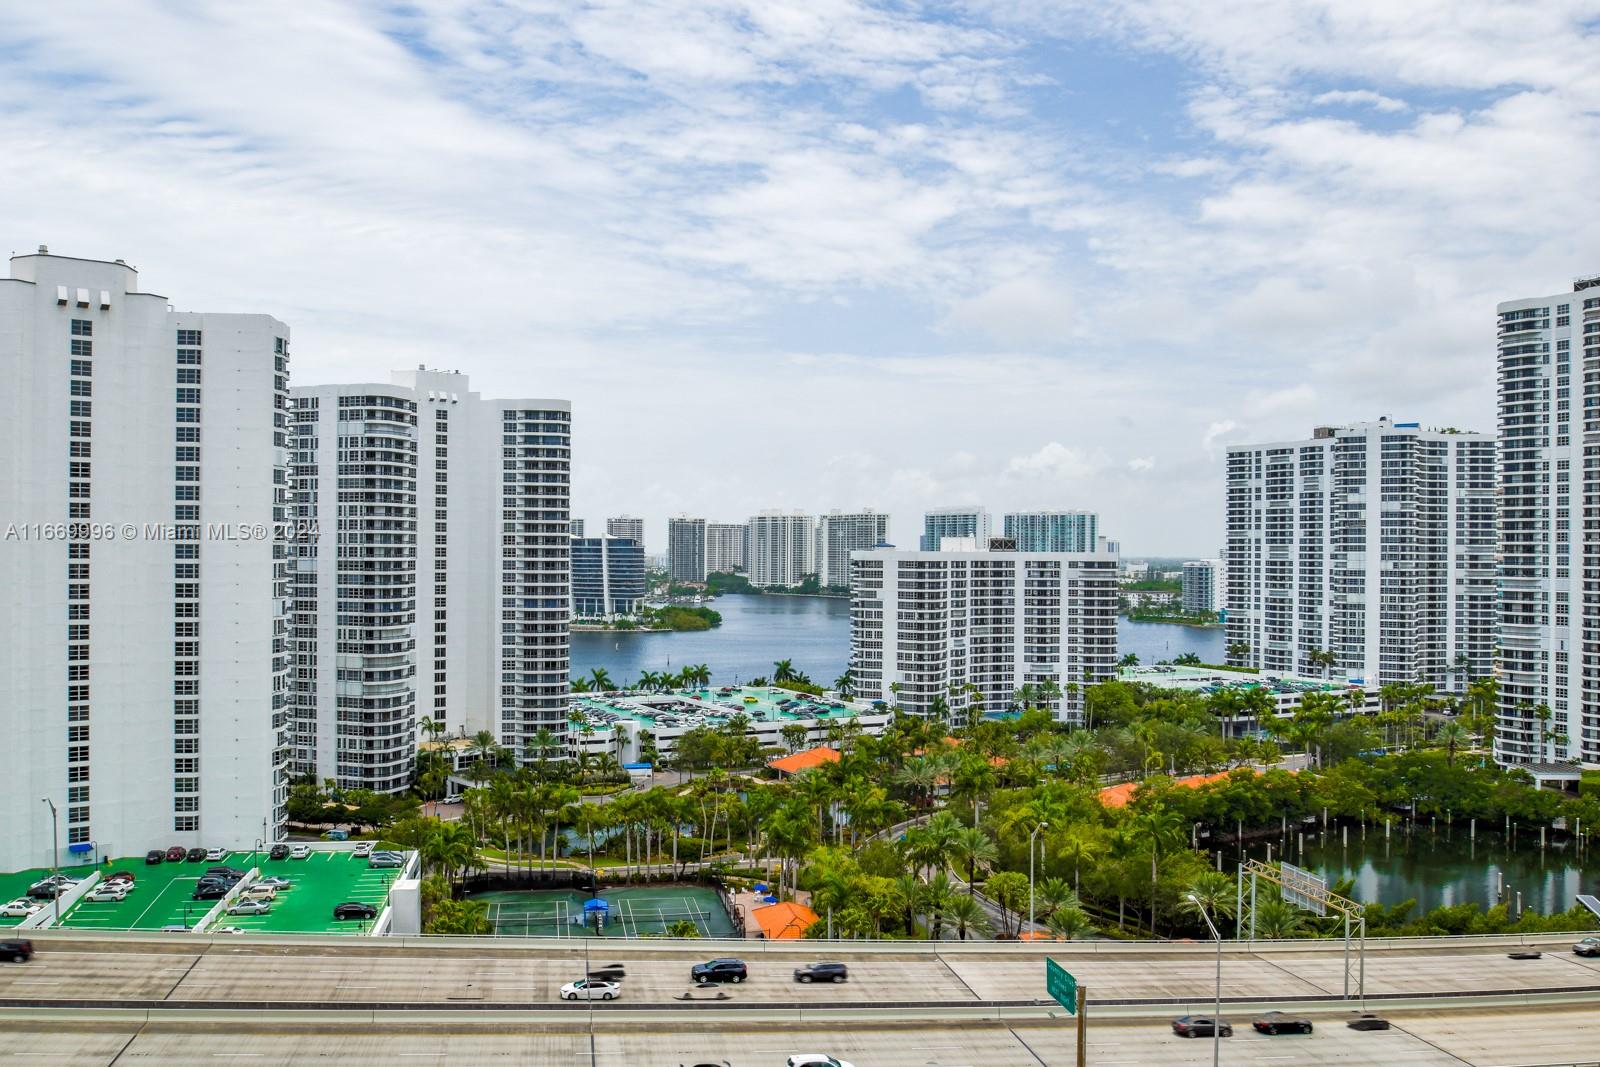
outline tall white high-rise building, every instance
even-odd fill
[[[850,560],[854,552],[874,549],[887,542],[889,534],[889,515],[865,509],[861,512],[845,513],[836,510],[817,518],[813,555],[815,570],[822,587],[847,588],[850,584]]]
[[[681,515],[668,519],[668,569],[670,580],[678,582],[703,583],[707,575],[707,520]]]
[[[0,870],[51,864],[53,823],[41,797],[58,809],[61,852],[93,842],[101,855],[124,855],[174,843],[241,846],[278,837],[285,819],[288,583],[286,510],[289,329],[271,315],[174,312],[166,297],[140,291],[136,270],[122,263],[51,256],[42,246],[37,254],[12,257],[10,278],[0,279],[0,363],[8,380],[0,439],[0,594],[0,726],[12,759],[0,782]]]
[[[1035,686],[1061,721],[1082,724],[1086,687],[1116,675],[1117,561],[1110,553],[1021,553],[1007,550],[916,552],[884,549],[854,554],[851,605],[851,668],[853,692],[858,699],[884,701],[912,714],[958,719],[975,703],[988,713],[1008,711],[1023,685]]]
[[[1500,674],[1495,753],[1500,763],[1567,761],[1600,764],[1600,561],[1600,448],[1600,394],[1591,383],[1600,372],[1600,276],[1579,279],[1570,292],[1498,304]]]
[[[1421,430],[1421,426],[1384,420],[1315,430],[1311,439],[1228,448],[1226,495],[1226,595],[1229,662],[1272,672],[1357,678],[1373,683],[1424,682],[1444,691],[1461,693],[1468,681],[1491,674],[1495,639],[1495,442],[1485,434]]]
[[[1188,612],[1216,612],[1221,610],[1221,592],[1222,588],[1220,560],[1195,560],[1185,562],[1182,567],[1182,608]]]
[[[760,587],[791,587],[800,585],[806,576],[816,572],[814,533],[814,518],[801,512],[787,513],[771,509],[749,519],[749,579],[752,585]]]
[[[727,573],[746,572],[748,564],[749,540],[749,527],[745,524],[713,523],[706,524],[706,569],[708,573]]]
[[[295,517],[316,524],[322,536],[294,547],[294,771],[337,780],[343,786],[395,792],[409,787],[421,718],[442,722],[450,733],[490,731],[520,758],[540,728],[564,737],[569,676],[570,544],[569,540],[571,404],[559,399],[483,399],[460,373],[422,370],[396,372],[389,383],[312,386],[293,390]]]
[[[991,517],[985,508],[976,505],[939,508],[925,512],[923,532],[919,544],[921,551],[939,551],[943,538],[971,539],[976,545],[987,546],[992,532]]]
[[[1098,514],[1084,511],[1036,511],[1005,514],[1003,520],[1003,536],[1014,541],[1017,550],[1025,552],[1093,552],[1099,549]]]
[[[606,534],[612,537],[631,540],[643,547],[645,543],[644,536],[644,519],[625,515],[608,518],[606,522]]]

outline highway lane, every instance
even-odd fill
[[[117,1067],[133,1064],[217,1067],[233,1060],[263,1067],[325,1062],[347,1067],[391,1067],[410,1064],[464,1067],[501,1063],[591,1067],[667,1067],[704,1061],[725,1061],[733,1067],[777,1067],[794,1051],[824,1051],[863,1067],[1070,1067],[1074,1062],[1072,1024],[895,1027],[891,1025],[772,1028],[710,1027],[608,1029],[598,1013],[596,1033],[550,1032],[533,1025],[379,1028],[358,1022],[332,1027],[258,1027],[247,1023],[200,1027],[137,1026],[63,1022],[49,1026],[29,1024],[6,1026],[0,1061],[66,1067]],[[1586,1007],[1395,1013],[1391,1032],[1361,1033],[1345,1028],[1340,1013],[1312,1013],[1318,1028],[1314,1035],[1270,1038],[1248,1031],[1246,1016],[1235,1019],[1237,1034],[1223,1043],[1228,1064],[1267,1067],[1308,1065],[1411,1067],[1530,1067],[1586,1060],[1600,1044],[1600,1013]],[[1211,1059],[1211,1041],[1172,1036],[1164,1019],[1092,1023],[1088,1059],[1096,1067],[1204,1067]]]
[[[0,966],[0,999],[43,1001],[63,1000],[339,1004],[533,1004],[554,1002],[560,985],[584,974],[582,950],[563,946],[481,956],[427,953],[413,945],[353,953],[322,945],[291,952],[269,942],[221,941],[202,953],[161,950],[76,951],[73,942],[39,940],[39,954],[29,964]],[[985,954],[901,955],[797,944],[749,951],[750,981],[720,989],[738,1003],[858,1004],[883,1001],[1024,1002],[1044,999],[1042,955],[1001,949]],[[1504,949],[1369,951],[1366,967],[1368,993],[1439,993],[1600,987],[1600,962],[1576,958],[1558,944],[1538,960],[1509,960]],[[1208,953],[1174,945],[1170,952],[1085,952],[1066,946],[1050,954],[1080,978],[1092,1000],[1205,999],[1211,995],[1215,964]],[[1224,996],[1250,998],[1339,996],[1343,987],[1343,954],[1311,949],[1229,953],[1224,962]],[[619,942],[593,947],[592,964],[625,963],[624,997],[629,1004],[669,1003],[691,992],[702,998],[715,993],[690,983],[691,964],[726,948]],[[794,966],[827,954],[843,955],[851,966],[852,980],[842,985],[801,986],[791,979]]]

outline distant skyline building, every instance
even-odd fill
[[[97,842],[103,855],[128,855],[174,844],[193,847],[280,839],[286,821],[289,588],[286,571],[289,327],[271,315],[174,312],[168,297],[141,291],[137,270],[123,263],[50,255],[42,245],[37,254],[15,255],[0,285],[0,365],[8,369],[7,412],[0,435],[0,508],[12,533],[0,554],[0,725],[11,757],[0,783],[0,871],[51,867],[57,845],[62,863],[93,859],[68,852]],[[57,826],[41,798],[60,812]]]
[[[410,788],[421,717],[442,721],[450,733],[487,731],[522,760],[528,740],[544,728],[564,739],[569,681],[570,547],[570,403],[559,399],[483,399],[460,373],[418,369],[392,373],[390,382],[301,386],[292,390],[294,518],[317,525],[321,536],[292,545],[294,686],[291,713],[294,773],[335,780],[341,787],[396,793]]]
[[[748,566],[749,544],[749,526],[742,523],[711,523],[706,524],[706,568],[708,573],[745,573]]]
[[[1600,764],[1600,643],[1600,517],[1600,463],[1596,459],[1600,427],[1600,399],[1591,383],[1600,364],[1600,276],[1577,279],[1571,292],[1508,301],[1497,305],[1498,424],[1500,513],[1498,585],[1500,662],[1495,757],[1500,763],[1519,764],[1577,761],[1592,766]]]
[[[679,582],[704,583],[707,575],[707,520],[683,515],[668,519],[668,569],[670,580]]]
[[[986,545],[992,533],[990,514],[984,507],[975,505],[938,508],[925,512],[923,532],[918,547],[923,551],[938,551],[943,538],[971,538],[978,545]]]
[[[641,546],[645,546],[644,519],[625,515],[613,517],[606,519],[606,535],[614,537],[633,540]]]
[[[813,517],[802,512],[786,513],[771,509],[749,519],[749,581],[757,587],[793,587],[801,584],[807,575],[815,573],[815,525]]]
[[[1045,699],[1059,721],[1082,724],[1086,686],[1115,676],[1117,664],[1117,561],[1109,554],[1024,553],[1008,551],[907,551],[884,549],[853,554],[850,667],[855,698],[894,705],[911,714],[963,724],[972,686],[983,713],[1010,711],[1017,691],[1026,684],[1051,695]]]
[[[1229,654],[1229,663],[1279,673],[1356,678],[1380,684],[1422,681],[1441,691],[1461,693],[1468,680],[1492,674],[1495,642],[1495,441],[1484,434],[1430,430],[1386,419],[1315,430],[1311,438],[1227,449],[1225,592],[1228,646],[1249,651]]]
[[[853,552],[875,549],[889,540],[889,515],[868,508],[860,512],[846,513],[836,510],[818,517],[815,534],[814,560],[819,582],[822,587],[848,588],[850,581],[850,560]]]
[[[641,606],[647,591],[644,547],[632,539],[605,537],[575,538],[571,542],[573,616],[578,617],[598,617],[635,614]]]
[[[569,532],[571,537],[576,538],[581,538],[585,536],[585,521],[580,518],[574,518],[569,521]]]
[[[1182,569],[1182,606],[1185,612],[1216,612],[1221,610],[1221,560],[1195,560],[1184,562]]]
[[[1003,519],[1003,535],[1015,542],[1018,552],[1062,552],[1079,553],[1099,551],[1098,514],[1085,511],[1032,511],[1006,513]]]

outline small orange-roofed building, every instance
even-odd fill
[[[786,901],[754,909],[751,913],[761,930],[763,937],[767,939],[801,939],[808,928],[819,920],[817,913],[804,905]]]
[[[1121,808],[1130,803],[1136,791],[1144,783],[1138,782],[1127,782],[1101,789],[1098,795],[1102,806],[1108,808]],[[1193,788],[1228,780],[1230,771],[1206,775],[1195,775],[1175,778],[1171,781],[1175,787]]]
[[[826,763],[838,763],[841,757],[839,751],[827,746],[819,746],[769,761],[769,767],[778,772],[780,777],[791,776],[805,770],[820,766]]]

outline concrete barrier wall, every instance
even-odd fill
[[[101,879],[100,871],[96,870],[86,876],[67,892],[59,897],[59,913],[63,915],[97,885]],[[44,907],[18,925],[17,929],[26,929],[30,931],[48,929],[54,925],[57,909],[49,902],[44,902]]]
[[[240,881],[221,898],[192,926],[190,934],[203,933],[208,925],[225,913],[226,907],[246,891],[260,876],[260,868],[252,867]]]

